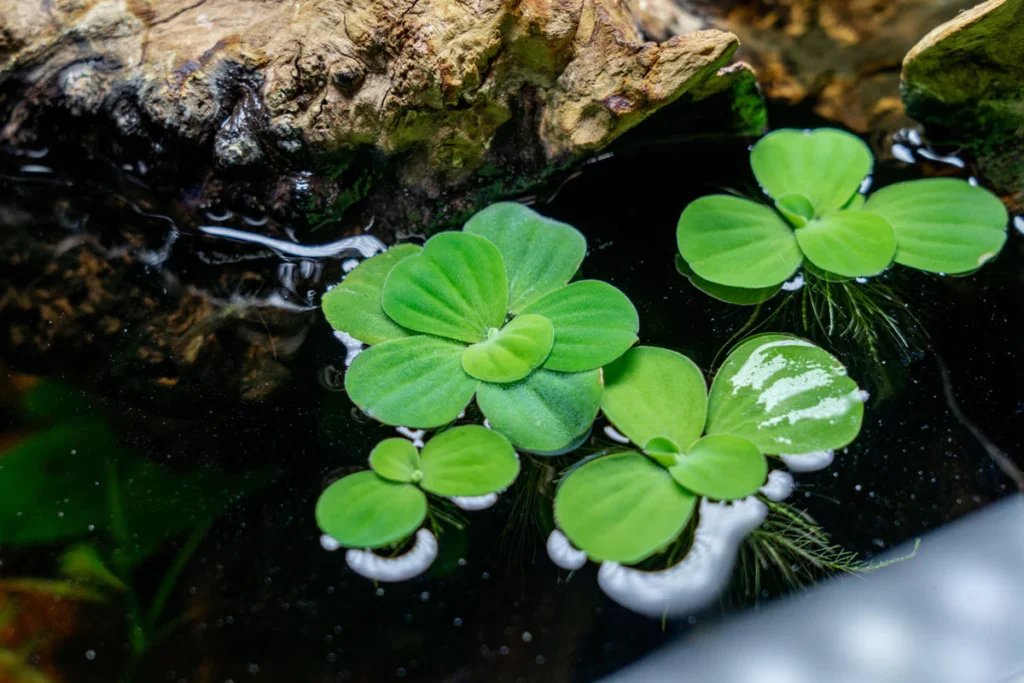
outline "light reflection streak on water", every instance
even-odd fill
[[[378,239],[370,235],[360,235],[344,238],[330,243],[319,245],[301,245],[270,237],[237,229],[218,226],[199,226],[199,230],[205,234],[217,237],[264,246],[286,256],[302,258],[331,258],[347,252],[357,252],[365,259],[385,250],[385,245]]]

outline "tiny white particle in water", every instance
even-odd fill
[[[425,602],[429,601],[430,596],[430,592],[425,591],[420,594],[420,597],[421,601]]]
[[[531,632],[527,631],[522,634],[522,638],[523,642],[527,643],[531,642],[533,638]]]
[[[375,594],[379,597],[384,595],[386,591],[382,588],[377,588],[375,592]]]
[[[95,651],[93,650],[86,650],[85,655],[86,659],[91,661],[95,659],[96,655]]]
[[[463,622],[461,618],[457,617],[453,619],[453,625],[457,627],[461,626]]]

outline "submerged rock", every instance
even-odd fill
[[[765,118],[749,70],[726,68],[739,42],[731,33],[707,29],[650,43],[644,35],[694,27],[699,22],[681,11],[649,17],[618,0],[485,0],[470,4],[439,0],[316,0],[302,4],[240,0],[156,0],[142,3],[95,0],[42,4],[29,0],[0,0],[0,137],[17,144],[69,128],[68,115],[82,119],[92,149],[145,157],[148,168],[173,171],[175,181],[199,184],[207,201],[246,198],[264,208],[323,224],[344,215],[349,229],[373,217],[413,233],[456,220],[484,203],[525,190],[553,172],[601,149],[652,113],[682,97],[693,104],[719,95],[727,99],[754,98],[733,108],[748,119],[719,121],[720,132],[756,132]]]
[[[933,30],[908,53],[903,63],[902,80],[903,98],[908,114],[925,124],[932,140],[963,146],[976,157],[981,171],[992,184],[1006,193],[1018,193],[1024,201],[1024,0],[989,0]]]

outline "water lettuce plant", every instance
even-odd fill
[[[767,477],[766,455],[799,454],[840,448],[852,442],[861,428],[864,396],[841,363],[822,349],[801,338],[783,334],[761,334],[737,344],[718,371],[708,393],[701,370],[689,359],[675,352],[655,347],[636,347],[605,368],[605,390],[600,409],[616,429],[629,439],[638,449],[598,456],[569,470],[556,492],[554,507],[556,523],[576,547],[586,551],[592,559],[630,564],[642,561],[670,544],[689,525],[699,498],[736,500],[756,493]]]
[[[467,425],[453,428],[437,434],[420,451],[409,440],[391,437],[378,444],[370,454],[370,470],[349,475],[331,484],[319,497],[315,514],[319,527],[343,546],[356,549],[379,548],[399,542],[411,536],[423,523],[428,511],[427,493],[443,497],[467,497],[480,496],[504,490],[513,482],[519,471],[519,461],[511,444],[497,432],[478,425]]]
[[[586,433],[597,415],[602,393],[600,368],[623,354],[637,339],[638,317],[634,306],[621,291],[602,281],[584,280],[569,283],[586,254],[586,239],[573,227],[544,217],[517,203],[498,203],[473,216],[460,232],[438,233],[422,247],[402,244],[362,263],[323,297],[323,310],[332,327],[372,346],[354,359],[344,378],[347,392],[356,405],[373,418],[388,424],[428,429],[448,425],[461,414],[474,397],[490,425],[518,447],[537,452],[555,452],[570,446]]]
[[[713,296],[734,303],[757,303],[771,297],[802,265],[815,276],[834,279],[849,279],[880,274],[893,262],[923,271],[956,275],[974,271],[997,254],[1006,240],[1007,210],[993,193],[958,179],[943,178],[909,181],[888,186],[865,198],[859,190],[873,168],[873,156],[867,145],[853,134],[828,128],[809,131],[782,129],[766,135],[752,148],[750,160],[754,175],[773,205],[729,195],[708,195],[689,204],[678,219],[677,240],[682,259],[676,264],[694,285]]]

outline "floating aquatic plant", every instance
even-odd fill
[[[385,439],[370,454],[370,470],[349,475],[331,484],[321,495],[316,506],[316,518],[321,530],[345,547],[357,549],[380,548],[400,542],[414,534],[423,523],[428,511],[427,493],[442,497],[478,497],[504,490],[513,482],[519,471],[519,462],[512,446],[502,435],[479,425],[466,425],[447,430],[433,437],[420,451],[408,440],[401,438]]]
[[[677,239],[682,260],[676,265],[700,290],[731,303],[756,304],[773,296],[801,265],[816,278],[840,280],[878,275],[893,262],[929,273],[970,274],[996,255],[1006,240],[1007,210],[993,193],[962,180],[945,178],[910,181],[886,187],[865,198],[859,189],[872,170],[873,156],[866,144],[855,136],[833,128],[808,131],[783,129],[764,136],[751,150],[751,165],[756,178],[774,206],[725,194],[702,197],[685,208],[678,222]]]
[[[518,447],[537,452],[555,452],[570,446],[587,432],[598,412],[602,391],[600,368],[623,354],[637,340],[638,316],[630,300],[616,288],[602,281],[585,280],[569,283],[586,253],[586,240],[574,227],[544,217],[517,203],[496,203],[472,217],[461,232],[440,233],[421,247],[402,244],[362,263],[324,297],[323,308],[332,327],[372,346],[354,359],[346,375],[345,386],[352,400],[368,415],[387,424],[433,429],[453,422],[474,397],[490,425]]]
[[[614,426],[640,449],[593,458],[570,470],[556,491],[555,519],[570,541],[593,559],[628,564],[638,563],[669,545],[689,523],[699,498],[727,501],[744,498],[757,492],[768,475],[765,455],[800,454],[841,448],[851,442],[861,429],[864,396],[841,363],[819,347],[796,336],[763,333],[742,341],[722,364],[708,393],[701,370],[685,356],[665,349],[639,346],[605,368],[605,390],[600,409]]]

